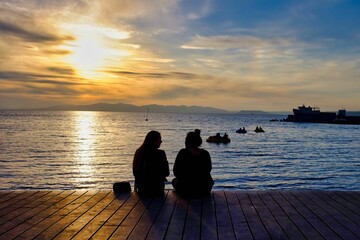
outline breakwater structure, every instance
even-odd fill
[[[293,115],[288,115],[288,117],[282,121],[291,122],[301,122],[318,123],[341,124],[360,124],[360,116],[348,116],[345,109],[342,109],[337,112],[321,112],[319,108],[317,107],[306,106],[302,105],[297,108],[298,109],[293,109]]]

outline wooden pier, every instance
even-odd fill
[[[226,239],[352,239],[360,239],[360,192],[350,191],[213,191],[210,196],[200,199],[188,199],[178,196],[173,190],[166,190],[164,196],[153,198],[141,196],[134,192],[116,196],[111,190],[73,191],[65,191],[0,191],[0,239],[137,239],[187,239]]]

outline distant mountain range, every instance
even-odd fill
[[[252,110],[234,111],[229,111],[221,109],[209,107],[193,106],[184,106],[186,105],[175,106],[155,105],[157,104],[138,106],[130,104],[119,103],[115,104],[103,103],[95,103],[97,104],[85,105],[60,105],[43,108],[35,109],[31,110],[54,111],[100,111],[123,112],[147,112],[148,108],[151,113],[225,113],[232,114],[236,113],[247,114],[269,114],[266,112],[257,110],[251,111]]]

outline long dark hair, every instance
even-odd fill
[[[156,142],[160,137],[161,139],[161,134],[157,131],[153,131],[148,132],[141,146],[136,150],[133,161],[133,169],[134,177],[137,173],[136,172],[140,171],[142,167],[144,159],[144,156],[146,156],[146,152],[148,151],[155,150],[157,147]]]
[[[143,149],[144,150],[151,149],[155,148],[156,144],[156,142],[161,136],[161,134],[157,131],[151,130],[153,131],[148,132],[145,138],[143,143],[140,147],[139,149]]]

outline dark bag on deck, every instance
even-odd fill
[[[131,192],[131,187],[130,182],[126,182],[125,181],[121,182],[117,182],[113,184],[113,191],[116,193],[122,193]]]

